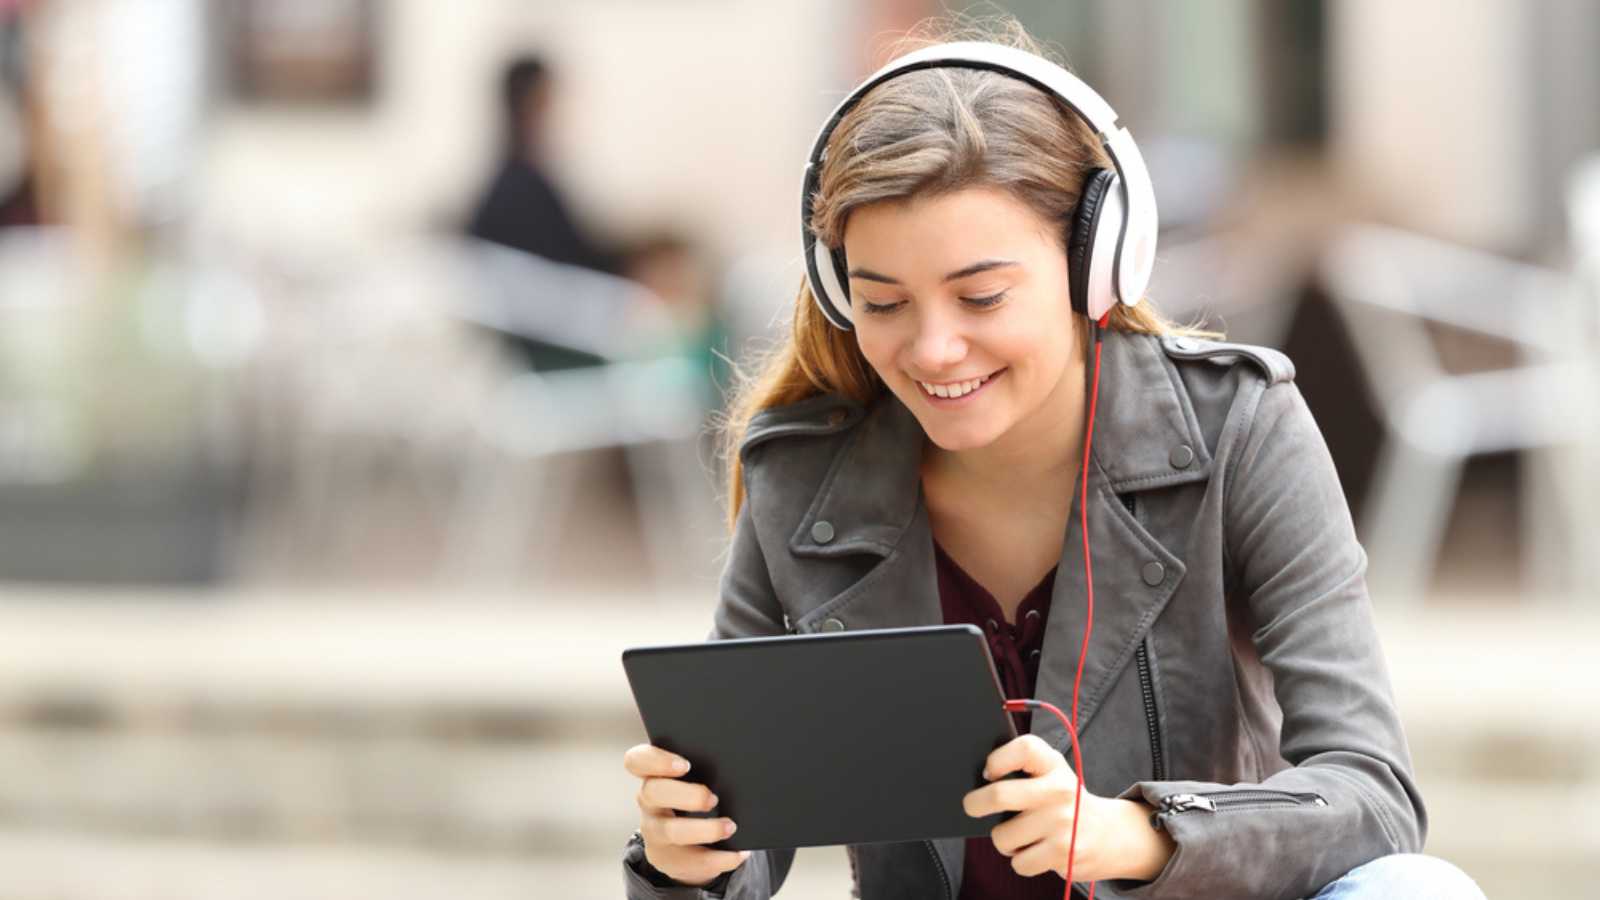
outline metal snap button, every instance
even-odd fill
[[[993,632],[998,633],[998,623],[992,618],[987,620],[987,627]]]
[[[1029,659],[1030,662],[1035,661],[1039,659],[1041,655],[1041,651],[1038,648],[1030,652]]]
[[[1186,468],[1194,461],[1195,455],[1193,449],[1187,445],[1180,445],[1173,448],[1169,455],[1169,461],[1172,466],[1179,469]]]
[[[1036,620],[1040,618],[1042,613],[1037,609],[1029,609],[1025,615],[1025,618]]]
[[[1173,340],[1173,346],[1182,351],[1193,351],[1198,345],[1193,339],[1186,337],[1178,337]]]
[[[811,529],[811,535],[814,541],[821,543],[828,543],[835,537],[835,531],[831,523],[825,520],[815,522]]]
[[[840,632],[845,630],[845,626],[843,622],[836,618],[828,618],[821,624],[821,631],[828,632]]]
[[[1159,562],[1153,561],[1145,564],[1142,569],[1142,577],[1146,584],[1153,587],[1159,584],[1164,580],[1165,574],[1165,567]]]

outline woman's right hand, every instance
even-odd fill
[[[627,772],[644,779],[636,800],[641,810],[640,833],[644,841],[646,858],[655,869],[685,885],[702,886],[741,864],[751,852],[714,850],[701,845],[721,840],[733,834],[732,820],[724,818],[679,817],[675,811],[705,812],[716,807],[717,799],[705,785],[684,781],[679,778],[689,770],[687,761],[665,750],[649,744],[639,744],[626,751],[624,761]]]

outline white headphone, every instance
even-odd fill
[[[1115,111],[1085,83],[1056,64],[1021,49],[986,42],[966,41],[931,45],[895,59],[861,83],[834,110],[820,130],[805,167],[802,188],[802,235],[809,287],[819,307],[831,323],[844,330],[853,329],[846,263],[842,247],[835,250],[818,241],[810,223],[829,137],[843,116],[873,87],[903,73],[940,66],[990,70],[1014,77],[1056,97],[1088,124],[1108,154],[1116,170],[1094,169],[1086,181],[1067,239],[1073,308],[1097,321],[1119,301],[1130,306],[1138,304],[1150,280],[1159,226],[1153,189],[1143,160],[1127,128],[1118,126]]]

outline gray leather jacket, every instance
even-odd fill
[[[1290,360],[1275,350],[1244,345],[1110,332],[1106,336],[1088,495],[1096,605],[1079,706],[1085,788],[1105,797],[1141,798],[1156,808],[1152,824],[1171,833],[1177,852],[1154,881],[1101,880],[1098,898],[1302,898],[1366,860],[1423,849],[1428,821],[1400,724],[1364,580],[1365,563],[1327,447],[1296,385]],[[887,392],[866,408],[831,394],[763,412],[752,424],[742,447],[749,496],[735,527],[710,639],[943,624],[929,529],[917,472],[924,435],[908,409]],[[962,878],[964,838],[849,846],[855,893],[866,900],[957,898]],[[1077,512],[1063,543],[1035,696],[1068,710],[1086,610]],[[706,889],[655,886],[636,832],[623,855],[628,897],[763,900],[779,890],[795,850],[761,850]],[[1059,719],[1036,712],[1030,730],[1071,759],[1070,742]]]

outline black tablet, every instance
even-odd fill
[[[693,766],[683,780],[708,785],[720,801],[716,810],[680,815],[727,816],[740,826],[732,837],[705,846],[720,849],[761,849],[984,836],[1015,813],[972,818],[962,809],[963,796],[986,783],[981,773],[990,752],[1017,737],[985,639],[977,627],[966,624],[728,640],[626,649],[621,657],[649,742],[688,759]]]

